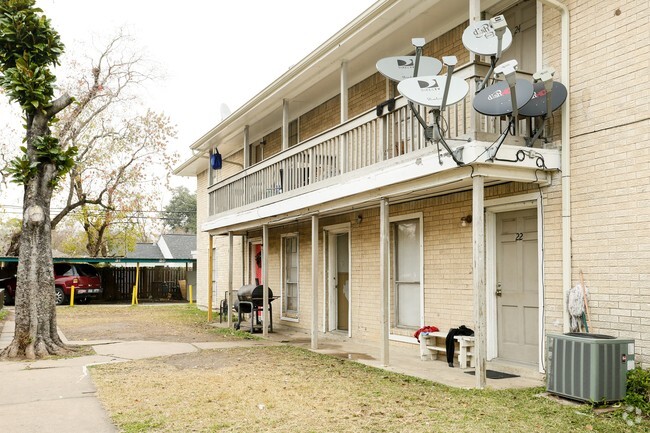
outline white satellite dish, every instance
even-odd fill
[[[402,81],[398,84],[398,91],[410,101],[423,106],[438,108],[442,107],[447,78],[446,76],[433,75],[435,76],[422,76],[406,79]],[[469,84],[462,79],[455,77],[451,77],[447,94],[447,98],[446,105],[452,105],[457,103],[465,97],[469,90]]]
[[[399,82],[405,79],[414,77],[414,69],[417,62],[417,56],[398,56],[396,57],[389,57],[380,59],[376,64],[376,68],[381,74],[390,79]],[[418,76],[429,75],[436,75],[442,70],[442,62],[435,58],[431,57],[421,56],[419,60]]]
[[[231,113],[231,111],[226,103],[221,103],[220,106],[220,111],[221,121],[222,121],[228,117]]]
[[[470,51],[476,54],[484,56],[496,56],[501,54],[499,51],[499,34],[502,34],[501,51],[505,51],[512,43],[513,38],[512,34],[506,25],[505,20],[498,16],[490,20],[476,21],[466,28],[462,36],[463,45]]]

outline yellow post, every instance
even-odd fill
[[[189,304],[192,304],[193,302],[193,298],[192,287],[191,283],[188,288],[188,296]]]
[[[135,284],[133,288],[132,299],[132,305],[137,305],[138,303],[138,296],[139,276],[139,263],[137,263],[136,270],[136,279]]]
[[[71,286],[70,301],[70,306],[74,306],[74,289],[75,291],[74,285]]]
[[[213,286],[213,275],[212,277],[213,269],[213,238],[211,234],[209,234],[209,244],[208,259],[209,259],[208,268],[208,322],[212,322],[212,318]]]

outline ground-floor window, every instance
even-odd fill
[[[421,223],[420,218],[412,218],[393,222],[391,225],[393,245],[393,304],[393,326],[403,328],[419,328],[421,320],[422,265],[421,260],[422,244]]]
[[[299,302],[299,258],[298,235],[296,234],[282,236],[282,317],[297,318]]]

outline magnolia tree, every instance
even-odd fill
[[[59,182],[72,167],[77,149],[73,146],[62,146],[58,138],[52,135],[51,128],[58,114],[73,102],[73,98],[66,93],[56,97],[54,85],[56,79],[50,68],[59,64],[59,58],[64,48],[57,33],[32,0],[4,0],[0,5],[0,83],[10,100],[19,104],[25,119],[25,137],[20,156],[10,162],[9,171],[15,179],[24,185],[23,216],[17,282],[14,339],[0,355],[6,357],[24,357],[32,359],[53,354],[63,354],[70,350],[60,339],[57,332],[51,245],[50,206],[53,192]]]

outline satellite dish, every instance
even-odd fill
[[[520,108],[519,112],[522,116],[531,117],[544,116],[547,114],[546,93],[544,82],[539,81],[533,85],[533,93],[532,97],[525,105]],[[551,93],[551,111],[554,111],[561,107],[565,101],[567,96],[567,91],[565,86],[558,82],[553,82],[553,85]]]
[[[398,85],[398,91],[409,100],[417,104],[430,107],[440,108],[442,104],[446,86],[447,76],[432,75],[434,76],[420,76],[403,80]],[[457,103],[465,97],[469,90],[469,84],[462,79],[455,77],[451,77],[449,88],[447,94],[447,98],[446,105],[452,105]]]
[[[231,111],[226,103],[221,103],[220,108],[221,122],[231,114]]]
[[[398,56],[396,57],[389,57],[381,59],[376,63],[376,67],[379,72],[386,77],[392,80],[399,82],[405,79],[414,77],[414,69],[416,62],[416,56]],[[442,69],[442,63],[437,58],[422,56],[419,59],[419,65],[418,76],[428,76],[437,75]]]
[[[493,26],[498,24],[502,20],[496,20],[497,16],[491,20],[487,20],[477,21],[469,25],[464,31],[462,37],[463,45],[470,51],[476,54],[484,56],[493,56],[498,54],[498,39],[497,34],[498,26],[496,30]],[[512,43],[512,34],[508,28],[504,27],[499,31],[503,32],[501,47],[501,51],[505,51]],[[505,25],[505,20],[502,21]]]
[[[474,97],[473,106],[476,111],[482,114],[490,116],[497,116],[510,115],[513,111],[513,106],[510,93],[510,88],[507,82],[500,81],[484,89]],[[515,86],[516,92],[517,108],[523,107],[531,98],[533,94],[533,84],[523,79],[517,79]]]

